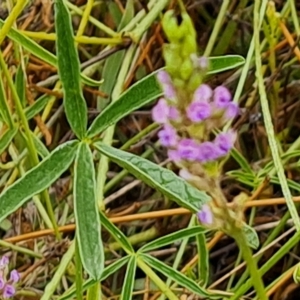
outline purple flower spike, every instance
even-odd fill
[[[209,161],[213,161],[219,158],[222,154],[218,146],[211,142],[203,142],[199,147],[199,153],[197,158],[200,162],[205,163]]]
[[[175,162],[179,162],[181,159],[181,158],[177,150],[173,150],[172,149],[168,150],[168,157],[171,161]]]
[[[200,122],[208,118],[211,114],[211,107],[209,103],[205,102],[201,102],[197,101],[198,102],[192,102],[187,109],[187,115],[189,119],[193,122]]]
[[[169,125],[165,125],[164,128],[158,134],[159,139],[161,144],[166,147],[173,147],[177,145],[178,137],[176,133],[176,131],[173,127]]]
[[[0,260],[0,269],[2,269],[6,267],[9,263],[9,259],[8,257],[4,255]]]
[[[169,75],[166,71],[162,70],[157,73],[157,77],[158,81],[162,84],[169,84],[171,83],[171,79]]]
[[[223,156],[228,154],[231,149],[232,149],[237,136],[235,132],[231,130],[226,133],[222,133],[218,135],[215,139],[214,143],[220,150]]]
[[[218,86],[214,91],[213,99],[215,104],[217,108],[226,108],[231,100],[232,99],[230,91],[227,88],[223,86]]]
[[[5,282],[2,276],[0,278],[0,290],[2,290],[4,288],[5,284]]]
[[[225,116],[226,120],[230,120],[235,118],[239,113],[239,108],[237,104],[232,102],[229,102],[225,110]]]
[[[20,279],[20,275],[18,271],[16,270],[12,270],[10,274],[10,281],[14,283],[17,283]]]
[[[206,84],[201,84],[196,90],[194,93],[193,101],[209,102],[213,94],[213,92],[210,86]]]
[[[199,147],[194,140],[190,139],[184,139],[180,141],[178,145],[178,152],[181,158],[187,160],[191,161],[196,160],[199,154]]]
[[[16,292],[14,286],[7,284],[6,284],[3,291],[3,298],[5,299],[12,298],[10,297],[14,296],[15,292]]]
[[[165,99],[161,98],[156,105],[156,106],[153,107],[152,112],[152,117],[154,121],[158,123],[163,124],[167,123],[169,114],[169,108],[167,103]]]
[[[197,213],[197,216],[200,222],[205,225],[211,225],[213,222],[213,216],[212,212],[210,208],[207,204],[205,204],[201,207],[203,208]]]
[[[170,105],[169,110],[168,116],[170,120],[174,120],[175,121],[180,119],[180,114],[176,107],[172,106],[171,107]]]

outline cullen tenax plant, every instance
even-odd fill
[[[254,286],[260,299],[267,299],[262,280],[258,273],[257,267],[242,229],[243,225],[243,204],[240,197],[236,198],[234,209],[228,208],[227,201],[220,186],[220,178],[222,167],[229,156],[237,137],[237,133],[231,129],[226,132],[221,131],[225,124],[239,114],[239,106],[232,101],[231,93],[226,87],[221,85],[213,89],[203,82],[210,62],[204,57],[197,57],[196,33],[188,14],[182,13],[182,20],[179,26],[173,12],[168,10],[163,19],[163,28],[170,43],[165,45],[163,51],[166,68],[158,73],[157,79],[161,86],[164,94],[153,109],[152,114],[154,120],[163,126],[158,135],[161,145],[167,148],[168,156],[180,169],[179,175],[195,187],[208,193],[213,200],[209,203],[203,205],[201,210],[197,214],[198,219],[203,225],[213,229],[221,230],[235,239],[241,250],[250,272]]]

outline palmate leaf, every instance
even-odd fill
[[[147,254],[144,254],[144,253],[139,255],[139,259],[141,259],[150,266],[158,272],[161,273],[168,278],[170,278],[179,285],[184,287],[188,289],[188,290],[201,297],[206,297],[209,299],[214,299],[213,295],[209,294],[206,290],[202,288],[194,281],[186,276],[175,269],[171,267],[170,267],[157,259]],[[214,298],[218,298],[217,296]]]
[[[76,225],[76,235],[78,242],[79,251],[83,266],[87,273],[94,279],[100,279],[104,266],[104,255],[103,246],[101,238],[101,226],[96,199],[96,184],[93,157],[89,145],[83,142],[79,146],[76,155],[74,173],[74,186],[73,190],[74,200],[74,209]]]
[[[173,172],[159,166],[146,159],[112,147],[100,142],[96,142],[94,145],[100,152],[108,157],[113,161],[124,168],[150,186],[156,189],[173,201],[177,202],[180,206],[184,207],[194,212],[198,212],[198,206],[193,203],[203,204],[210,200],[210,197],[205,193],[194,188],[184,180],[174,174]]]
[[[120,300],[131,300],[132,298],[132,293],[134,285],[135,279],[136,268],[137,262],[136,256],[132,255],[128,263],[126,273],[122,290]]]
[[[55,26],[57,37],[56,46],[57,50],[58,66],[59,76],[61,80],[64,93],[64,105],[66,116],[71,127],[76,136],[82,139],[86,133],[87,121],[87,106],[82,92],[80,78],[80,69],[79,60],[76,47],[75,46],[71,18],[67,8],[62,0],[57,0],[55,3]]]
[[[58,147],[45,159],[29,171],[21,178],[5,190],[0,196],[0,222],[11,213],[13,212],[35,195],[39,193],[48,187],[61,176],[60,175],[68,169],[75,157],[77,141],[70,141]]]

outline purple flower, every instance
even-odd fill
[[[222,154],[218,146],[211,142],[202,142],[204,143],[200,144],[199,149],[198,147],[199,150],[197,158],[200,162],[205,163],[209,161],[213,161],[219,158]]]
[[[1,275],[0,280],[0,290],[2,290],[3,289],[5,285],[5,281]]]
[[[218,86],[214,91],[213,100],[217,108],[226,108],[228,105],[232,98],[230,92],[226,87],[222,86]]]
[[[0,269],[2,269],[6,267],[9,263],[9,259],[8,257],[4,255],[0,260]]]
[[[187,115],[189,119],[193,122],[200,122],[208,118],[211,114],[211,107],[209,103],[205,102],[195,101],[197,102],[192,102],[187,109]]]
[[[173,127],[169,125],[165,125],[164,127],[158,134],[159,139],[161,144],[166,147],[173,147],[177,145],[178,137],[176,131]]]
[[[201,84],[196,90],[194,93],[193,100],[194,101],[209,102],[213,94],[213,92],[210,86],[206,84]]]
[[[169,108],[167,103],[165,99],[161,98],[156,105],[156,106],[153,107],[152,112],[152,117],[154,121],[158,123],[163,124],[167,123],[169,115]]]
[[[181,159],[181,158],[177,150],[169,149],[168,152],[168,157],[171,161],[175,162],[179,162]]]
[[[171,83],[169,84],[163,84],[162,86],[164,94],[165,97],[170,100],[174,100],[176,97],[176,91],[173,85]]]
[[[180,119],[180,114],[177,108],[173,106],[171,106],[170,105],[169,110],[168,116],[170,120],[175,120],[175,121]]]
[[[179,156],[183,159],[191,161],[196,160],[199,154],[199,147],[194,140],[190,139],[183,139],[179,142],[178,146],[178,150]]]
[[[226,119],[226,120],[230,120],[235,118],[239,113],[239,108],[237,104],[233,102],[232,102],[228,103],[228,104],[225,109],[225,115],[224,115]]]
[[[14,286],[12,285],[6,284],[3,291],[3,298],[5,299],[12,298],[10,297],[14,296],[15,292],[16,292]]]
[[[171,79],[168,73],[164,70],[160,70],[157,74],[157,78],[160,83],[163,84],[169,84],[171,83]]]
[[[197,216],[200,222],[205,225],[211,225],[213,222],[213,215],[211,210],[209,206],[210,205],[205,204],[201,207],[203,208],[197,213]]]
[[[17,283],[19,281],[20,277],[20,275],[18,271],[16,270],[12,270],[10,274],[10,281],[14,283]]]
[[[222,154],[223,155],[227,155],[232,148],[236,139],[236,133],[233,131],[231,130],[226,133],[221,133],[215,138],[214,143],[220,150]]]

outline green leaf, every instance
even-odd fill
[[[131,300],[132,298],[132,293],[135,280],[136,266],[137,264],[136,257],[134,254],[130,259],[127,268],[126,273],[122,290],[120,300]]]
[[[170,234],[166,236],[161,237],[155,240],[148,243],[142,247],[140,248],[138,252],[146,252],[154,250],[165,246],[175,242],[178,240],[183,239],[189,237],[195,236],[200,233],[204,233],[206,230],[205,228],[198,226],[194,226],[196,227],[186,228]]]
[[[35,116],[46,106],[48,102],[51,97],[50,95],[44,94],[31,105],[25,108],[25,113],[27,120],[29,120]]]
[[[237,55],[227,55],[223,56],[209,57],[210,69],[208,73],[209,74],[214,74],[230,70],[238,67],[244,64],[245,63],[245,59],[241,56]]]
[[[6,99],[6,94],[2,80],[0,80],[0,115],[1,115],[3,120],[9,127],[11,130],[14,126],[14,123],[11,112]],[[1,73],[2,73],[0,70],[0,78],[2,78]]]
[[[150,103],[152,101],[161,95],[162,95],[161,89],[156,79],[156,72],[154,72],[144,78],[133,85],[126,92],[121,95],[119,99],[114,102],[105,109],[102,112],[94,121],[91,125],[88,131],[88,136],[93,137],[103,131],[111,125],[117,122],[125,116],[146,104]]]
[[[71,18],[67,8],[62,0],[57,0],[55,3],[55,25],[57,37],[56,46],[57,50],[58,66],[59,75],[62,82],[62,86],[64,91],[64,105],[66,116],[71,127],[76,136],[82,139],[86,133],[87,121],[87,106],[82,92],[80,80],[80,69],[79,60],[76,47],[75,46]]]
[[[198,274],[200,281],[203,286],[206,286],[208,282],[209,278],[209,252],[207,247],[205,235],[204,233],[201,233],[196,236],[197,249],[198,255]]]
[[[68,169],[74,158],[76,153],[76,147],[77,141],[70,141],[58,147],[44,160],[25,174],[25,175],[5,190],[0,196],[0,222],[6,217],[17,209],[33,196],[44,190],[57,180],[62,173]]]
[[[158,272],[163,274],[164,275],[168,278],[170,278],[174,281],[179,285],[187,289],[197,295],[201,297],[212,297],[212,295],[208,293],[205,289],[201,288],[196,282],[191,279],[187,277],[182,273],[181,273],[177,270],[170,267],[165,264],[157,259],[147,254],[140,254],[139,257],[141,257],[145,263],[146,263]],[[210,298],[208,299],[212,299],[214,298]]]
[[[150,186],[156,189],[181,206],[186,208],[194,212],[198,212],[198,207],[193,203],[200,203],[204,204],[210,200],[210,198],[207,194],[196,189],[190,185],[184,180],[174,174],[173,172],[161,167],[154,163],[148,160],[115,148],[111,147],[100,142],[93,144],[100,152],[108,157],[113,161],[124,168]]]
[[[103,281],[122,267],[128,262],[131,256],[126,256],[117,260],[113,263],[106,267],[103,271],[101,277],[101,281]],[[71,288],[60,297],[59,296],[58,300],[66,300],[73,299],[76,295],[76,286],[72,286]],[[86,290],[95,284],[97,281],[93,279],[89,279],[83,284],[82,291]]]
[[[237,149],[233,148],[230,153],[231,155],[240,166],[243,170],[243,171],[248,173],[252,175],[254,175],[254,173],[251,167],[246,159]]]
[[[18,131],[18,129],[16,128],[11,128],[13,129],[9,129],[1,136],[0,143],[0,156],[4,151],[9,145],[14,137]]]
[[[55,55],[48,51],[32,40],[21,33],[17,30],[13,28],[11,28],[8,34],[8,37],[19,45],[23,47],[28,51],[47,63],[55,67],[57,67],[57,59]],[[101,80],[100,82],[87,77],[86,75],[82,73],[81,76],[83,83],[84,83],[91,86],[98,86],[101,84]],[[0,19],[0,30],[4,24],[4,21]]]
[[[242,229],[246,237],[247,241],[248,244],[251,248],[256,249],[259,247],[259,239],[257,234],[255,230],[255,229],[248,225],[249,224],[244,223]]]
[[[100,279],[104,266],[104,255],[103,246],[101,238],[101,227],[96,198],[96,186],[95,173],[92,153],[89,147],[86,143],[81,143],[78,148],[78,149],[75,161],[74,176],[74,186],[73,190],[74,200],[74,209],[76,225],[76,236],[78,240],[79,251],[83,266],[87,273],[94,279]]]
[[[127,254],[133,254],[134,252],[134,250],[131,244],[123,233],[112,223],[110,221],[102,212],[100,212],[101,218],[101,222],[102,224],[106,229],[114,238],[120,245]]]
[[[33,138],[34,145],[38,153],[42,158],[46,158],[50,153],[46,147],[42,142],[36,135],[32,134]]]

